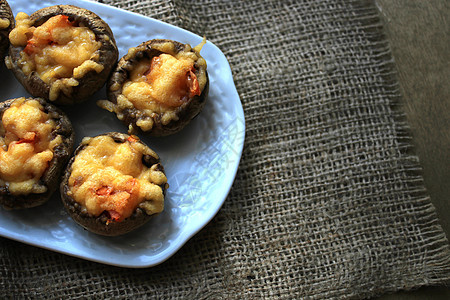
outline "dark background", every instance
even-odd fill
[[[449,99],[450,57],[449,47],[450,43],[449,32],[450,1],[444,0],[376,0],[396,65],[404,109],[406,113],[416,151],[423,169],[424,182],[447,236],[450,236],[450,135],[450,103]],[[385,296],[380,299],[450,299],[450,288],[426,287],[413,292],[404,292]]]

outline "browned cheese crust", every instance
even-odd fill
[[[58,124],[52,133],[52,137],[56,137],[58,135],[62,135],[62,143],[55,148],[52,160],[49,163],[48,167],[41,178],[39,183],[47,187],[47,192],[40,194],[31,194],[20,196],[11,194],[7,187],[0,187],[0,204],[6,209],[21,209],[33,207],[41,205],[47,201],[59,186],[61,173],[68,160],[73,149],[74,139],[74,132],[70,121],[66,115],[58,108],[42,99],[36,98],[27,98],[26,101],[31,100],[37,100],[44,108],[44,112],[48,113],[54,121]],[[0,122],[5,110],[7,110],[16,99],[13,99],[0,103]]]
[[[167,136],[178,132],[182,129],[194,118],[200,113],[205,104],[209,89],[209,84],[208,75],[205,69],[207,81],[205,86],[199,96],[195,96],[175,109],[178,120],[173,120],[169,123],[165,125],[161,123],[161,114],[156,114],[153,118],[153,127],[147,131],[143,131],[137,124],[139,114],[137,108],[127,108],[122,111],[123,116],[122,122],[130,129],[131,127],[131,133],[136,134],[140,133],[152,136]],[[129,79],[129,75],[134,66],[142,59],[150,59],[163,53],[163,52],[153,48],[152,45],[164,42],[169,42],[174,44],[176,53],[182,52],[185,48],[185,45],[179,42],[165,39],[154,39],[143,43],[136,47],[135,54],[131,57],[125,56],[121,58],[116,68],[113,72],[107,84],[108,100],[117,105],[117,98],[122,92],[122,86]],[[195,73],[198,76],[198,66],[194,63]],[[112,86],[119,86],[120,88],[116,89]]]
[[[83,24],[93,32],[101,43],[98,63],[105,68],[99,73],[92,70],[86,73],[82,78],[78,79],[79,85],[72,88],[71,94],[60,93],[57,99],[51,102],[59,104],[68,105],[75,104],[84,101],[102,87],[105,83],[112,69],[117,62],[118,56],[118,51],[114,37],[110,28],[101,18],[91,11],[71,5],[57,5],[41,9],[30,15],[32,22],[32,26],[39,26],[52,17],[59,15],[64,15],[68,16],[70,21],[74,21],[78,23]],[[46,83],[40,78],[36,72],[32,72],[27,77],[18,66],[16,62],[20,59],[20,53],[24,48],[11,46],[9,53],[12,63],[12,71],[20,83],[25,87],[28,92],[34,96],[49,99],[50,85]]]
[[[108,222],[108,214],[105,212],[98,216],[94,216],[87,212],[87,209],[77,202],[70,194],[70,188],[68,183],[72,172],[72,165],[77,154],[81,152],[89,144],[80,144],[75,151],[66,168],[60,187],[61,199],[67,211],[74,221],[89,231],[100,235],[109,236],[116,236],[125,234],[140,227],[150,220],[156,214],[148,215],[145,210],[138,207],[131,216],[120,222]],[[149,168],[154,165],[157,165],[159,171],[164,172],[164,168],[160,163],[159,156],[143,155],[142,162]],[[125,143],[130,135],[116,132],[111,132],[101,135],[111,137],[117,143]],[[160,186],[164,195],[168,186],[167,183]]]
[[[11,9],[6,0],[0,0],[0,19],[7,20],[9,20],[9,26],[5,28],[1,28],[0,31],[0,57],[3,57],[9,46],[9,41],[8,37],[9,33],[14,26],[14,18]]]

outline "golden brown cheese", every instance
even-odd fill
[[[52,138],[52,132],[56,126],[55,121],[50,118],[48,114],[44,112],[41,104],[35,100],[26,101],[24,97],[11,104],[10,108],[4,111],[0,128],[0,186],[7,186],[11,194],[16,195],[26,195],[32,193],[44,193],[48,189],[44,186],[39,184],[39,180],[47,168],[49,163],[53,157],[53,149],[63,141],[59,134],[56,138]]]
[[[161,54],[160,56],[153,58],[152,62],[146,61],[141,61],[131,74],[130,80],[124,84],[123,95],[134,104],[134,106],[140,110],[150,108],[154,108],[153,102],[157,102],[161,108],[160,110],[165,111],[169,109],[167,106],[172,107],[177,107],[187,100],[186,98],[189,92],[189,87],[187,81],[187,73],[193,69],[194,61],[188,58],[183,58],[179,59],[167,54]]]
[[[58,96],[61,90],[70,89],[79,84],[77,80],[81,78],[92,69],[99,74],[104,68],[101,64],[96,62],[99,58],[98,50],[101,48],[101,42],[96,40],[95,34],[88,28],[81,25],[77,26],[69,21],[68,17],[63,15],[54,16],[38,27],[31,26],[32,22],[27,14],[21,12],[16,15],[16,26],[11,32],[9,36],[12,45],[17,46],[24,47],[24,51],[21,52],[21,58],[18,64],[26,76],[35,71],[44,82],[51,85],[49,98],[54,101]]]
[[[199,54],[207,39],[204,39],[201,44],[197,45],[192,53],[190,45],[185,45],[185,49],[177,54],[174,44],[170,42],[164,42],[157,44],[153,44],[152,47],[164,53],[150,60],[145,58],[134,66],[130,73],[129,80],[123,84],[122,92],[117,98],[117,103],[114,104],[108,101],[99,101],[99,105],[103,108],[116,113],[119,119],[123,119],[122,111],[127,108],[136,108],[140,115],[136,123],[142,130],[147,131],[152,129],[154,123],[153,118],[156,114],[160,115],[162,124],[165,125],[172,121],[177,121],[179,118],[176,112],[178,107],[196,95],[200,95],[206,85],[207,77],[205,72],[206,68],[206,62]],[[130,60],[136,53],[136,48],[130,48],[125,58]],[[200,67],[197,71],[200,74],[194,75],[194,64]],[[113,90],[121,87],[111,87]]]
[[[149,168],[142,163],[143,154],[151,154],[156,156],[150,149],[132,139],[123,143],[116,143],[110,136],[99,136],[94,138],[85,138],[82,143],[88,145],[77,154],[72,165],[72,172],[69,179],[70,195],[79,203],[86,208],[91,215],[98,216],[106,210],[115,221],[121,221],[131,215],[137,207],[141,207],[149,215],[161,212],[164,206],[164,198],[163,191],[160,185],[167,183],[167,178],[156,164]]]

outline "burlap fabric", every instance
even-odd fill
[[[450,282],[450,249],[422,183],[417,157],[412,154],[407,126],[398,103],[399,94],[388,43],[383,35],[375,4],[364,1],[273,1],[100,1],[105,3],[156,18],[206,36],[222,50],[229,60],[245,112],[247,129],[244,152],[235,183],[222,209],[212,222],[164,264],[148,269],[122,269],[94,263],[1,239],[0,252],[1,289],[5,297],[30,298],[132,298],[154,297],[158,299],[254,299],[263,298],[286,299],[360,298],[378,295],[384,292]]]

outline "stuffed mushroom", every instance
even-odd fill
[[[0,57],[3,57],[9,46],[9,41],[8,37],[9,33],[12,29],[14,26],[14,18],[11,9],[6,0],[0,0]]]
[[[6,209],[19,209],[33,207],[45,203],[59,186],[61,172],[68,160],[72,151],[74,135],[70,121],[62,111],[42,99],[26,98],[17,98],[0,103],[0,204]]]
[[[29,16],[21,11],[16,16],[16,26],[11,32],[9,36],[11,44],[9,55],[5,59],[6,66],[13,71],[14,75],[30,94],[36,97],[41,97],[58,104],[74,104],[84,101],[103,86],[118,58],[118,51],[112,31],[109,27],[101,18],[91,11],[71,5],[56,5],[39,10]]]
[[[134,48],[129,49],[128,54],[121,58],[116,68],[111,75],[107,85],[108,100],[98,101],[99,106],[116,114],[118,118],[128,127],[130,133],[143,133],[153,136],[164,136],[176,133],[186,126],[193,118],[199,114],[203,107],[208,93],[209,84],[206,61],[199,53],[206,42],[205,38],[201,44],[193,48],[189,45],[166,39],[156,39],[145,42]]]
[[[163,167],[160,163],[158,155],[135,136],[113,132],[91,138],[84,138],[68,165],[60,188],[62,200],[66,209],[74,220],[86,229],[97,234],[108,236],[114,236],[124,234],[137,228],[145,223],[153,216],[163,211],[165,192],[168,186]]]

